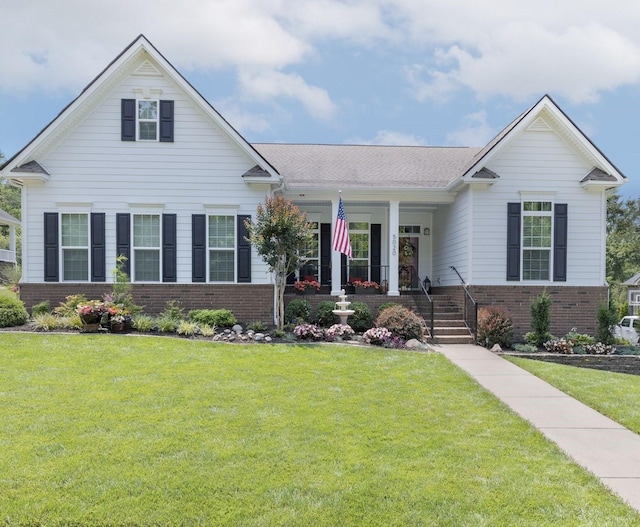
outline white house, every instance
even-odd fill
[[[484,148],[269,144],[249,144],[180,74],[144,36],[139,36],[46,127],[2,167],[1,175],[22,188],[23,278],[20,292],[28,307],[48,298],[54,304],[73,293],[81,292],[96,297],[107,290],[118,254],[127,255],[136,300],[152,312],[161,310],[167,300],[180,299],[185,307],[229,307],[242,320],[273,320],[273,283],[263,262],[245,240],[243,222],[268,195],[282,193],[305,210],[317,231],[311,260],[300,275],[317,277],[333,295],[354,278],[384,283],[388,297],[418,290],[427,277],[436,293],[451,293],[462,302],[466,291],[481,305],[500,303],[512,311],[518,332],[527,332],[531,300],[545,290],[552,296],[554,328],[559,333],[575,325],[582,331],[594,331],[596,307],[608,298],[605,277],[605,190],[622,184],[625,178],[547,95],[518,117]],[[332,230],[342,190],[354,254],[349,262],[331,247]]]

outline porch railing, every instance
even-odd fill
[[[0,249],[0,261],[5,262],[15,263],[16,261],[16,256],[15,251]]]
[[[465,323],[475,338],[477,330],[477,319],[478,305],[477,303],[468,290],[468,286],[454,265],[449,268],[454,271],[460,279],[464,294],[464,301],[463,314]]]
[[[421,314],[427,326],[427,330],[430,338],[434,338],[435,334],[435,327],[434,322],[435,318],[434,309],[434,303],[433,299],[429,293],[429,285],[420,279],[420,293],[414,296],[414,300],[417,305],[419,313]]]

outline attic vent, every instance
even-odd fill
[[[153,76],[157,76],[162,75],[153,64],[149,60],[145,60],[137,69],[134,74],[136,75]]]
[[[551,129],[545,120],[539,117],[528,127],[528,131],[539,132],[547,132],[551,131]]]

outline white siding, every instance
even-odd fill
[[[473,285],[514,285],[518,282],[506,282],[506,232],[507,202],[521,202],[522,192],[545,193],[549,201],[568,204],[568,275],[566,285],[587,286],[603,285],[605,275],[603,249],[605,245],[602,228],[605,214],[605,203],[601,192],[589,192],[581,188],[579,182],[591,169],[554,132],[536,132],[528,131],[523,133],[495,160],[487,167],[501,176],[490,188],[473,192]]]
[[[129,205],[145,203],[161,205],[161,213],[177,213],[178,258],[177,263],[178,282],[191,282],[191,214],[208,212],[205,206],[230,206],[232,213],[255,215],[257,204],[264,201],[269,187],[249,187],[240,176],[255,164],[171,79],[159,76],[132,76],[119,85],[44,158],[40,160],[52,177],[42,187],[28,187],[29,214],[25,216],[28,234],[25,279],[30,282],[41,282],[43,278],[43,213],[59,211],[65,204],[88,203],[90,207],[86,212],[106,212],[107,279],[115,265],[115,213],[133,212]],[[137,97],[133,89],[146,87],[163,90],[159,99],[175,101],[174,143],[121,141],[120,99]],[[254,283],[267,283],[270,279],[262,260],[253,250],[252,279]]]
[[[433,276],[432,281],[434,285],[460,285],[460,279],[450,267],[454,265],[466,282],[470,282],[471,278],[469,266],[469,253],[471,249],[469,227],[469,212],[471,204],[470,198],[471,194],[469,190],[465,189],[457,197],[455,203],[449,206],[440,206],[434,214],[432,233],[433,239]]]

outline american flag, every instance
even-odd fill
[[[352,259],[352,250],[349,237],[348,225],[343,203],[341,196],[340,196],[338,212],[333,238],[333,249],[342,253]]]

